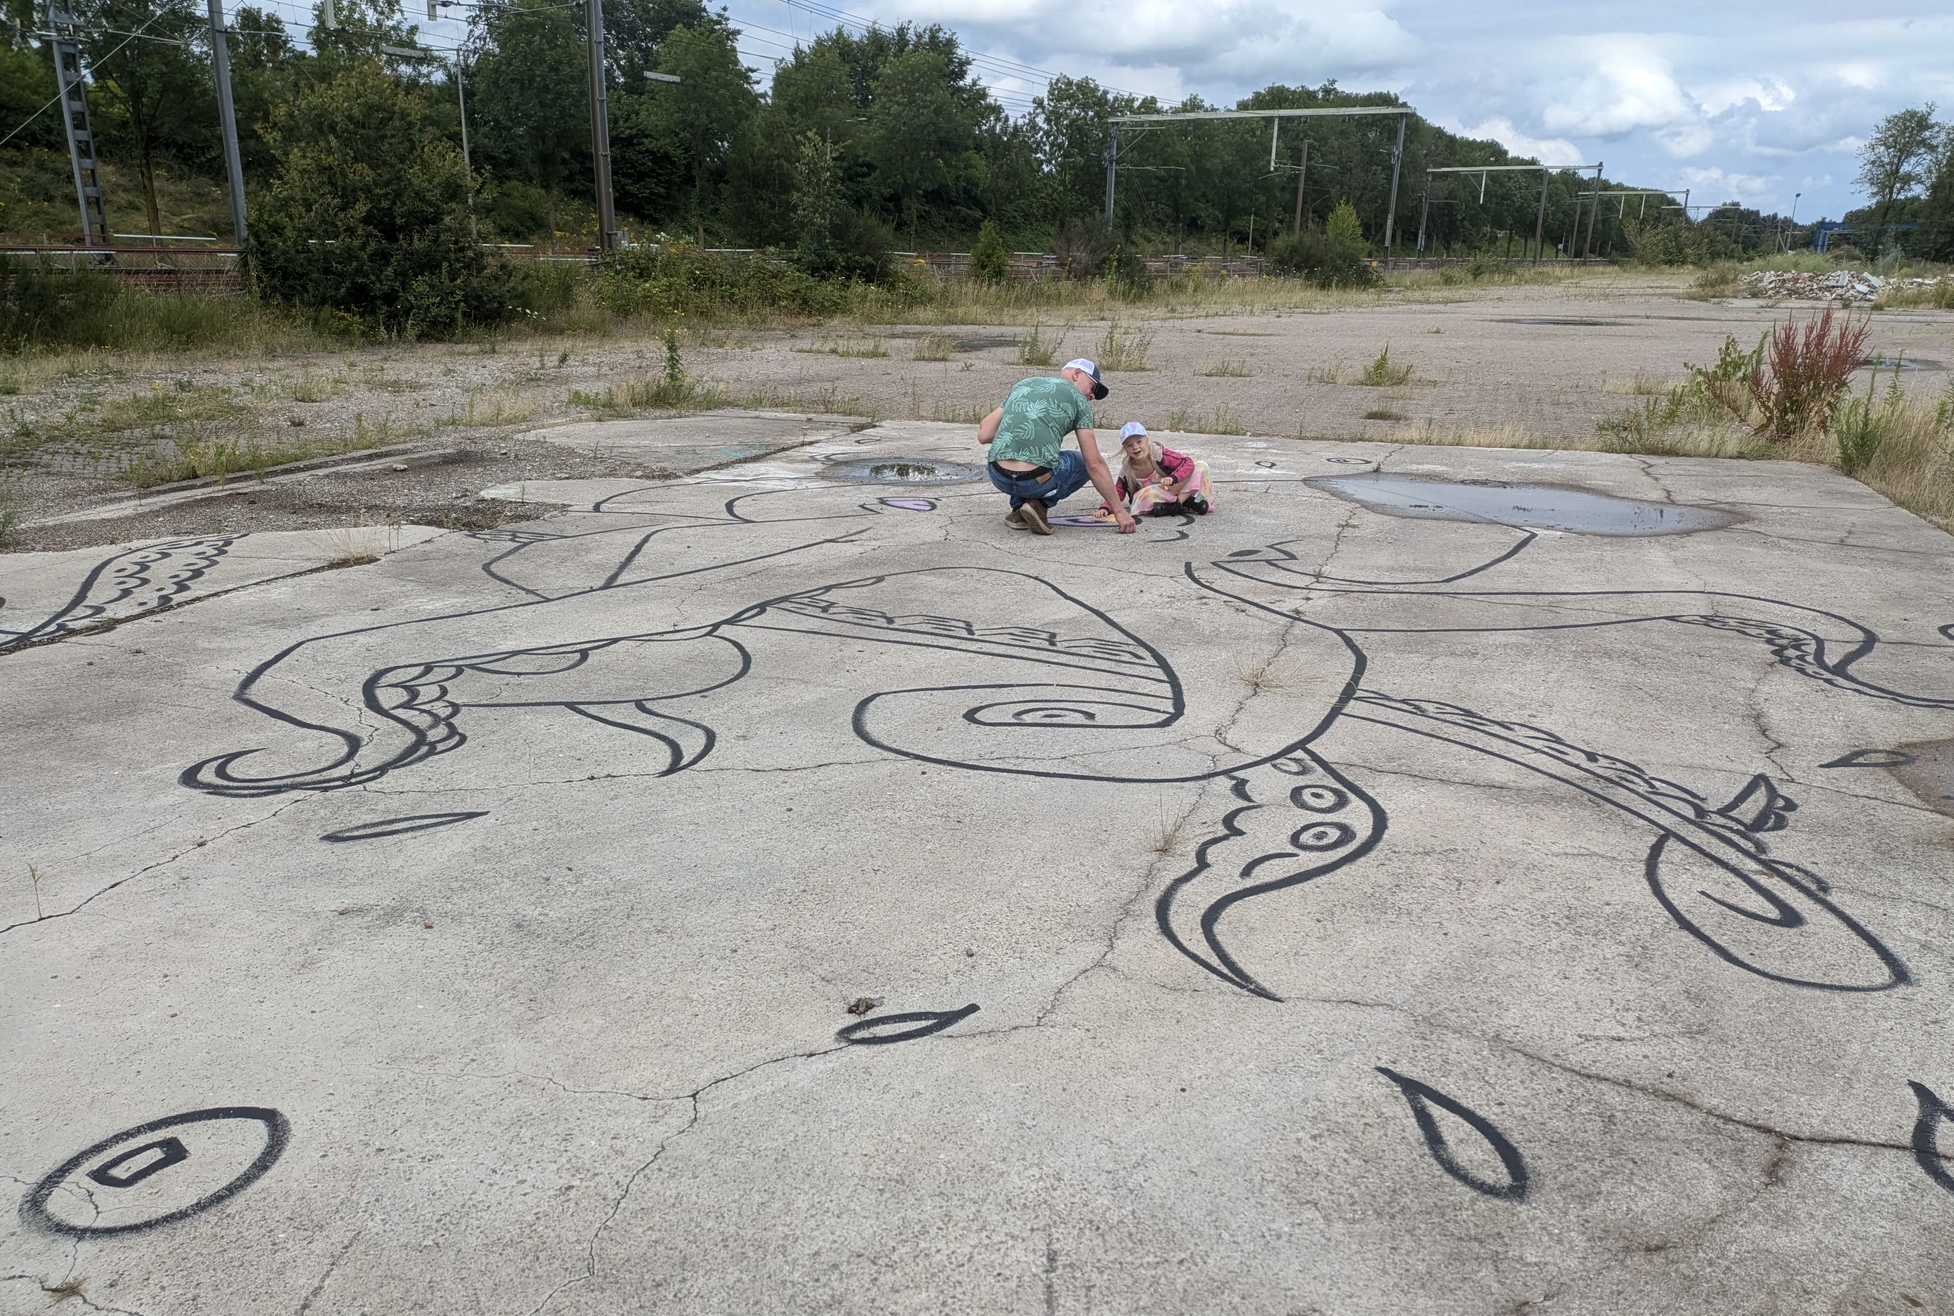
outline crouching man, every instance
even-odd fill
[[[1067,363],[1056,377],[1032,377],[1017,383],[1003,404],[980,422],[977,441],[988,448],[988,470],[993,486],[1010,497],[1011,513],[1004,519],[1007,526],[1041,535],[1050,535],[1050,507],[1090,482],[1114,511],[1119,533],[1132,533],[1137,525],[1116,493],[1115,483],[1095,441],[1090,400],[1104,399],[1108,392],[1092,360],[1076,359]],[[1077,433],[1078,451],[1061,451],[1062,440],[1067,432]]]

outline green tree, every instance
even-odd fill
[[[982,225],[970,255],[969,275],[983,283],[997,284],[1006,281],[1010,275],[1009,254],[1002,240],[997,223],[987,220]]]
[[[253,209],[248,256],[259,294],[282,304],[337,313],[356,331],[408,337],[450,335],[471,323],[494,323],[507,315],[511,278],[504,263],[487,255],[470,234],[467,175],[458,149],[429,124],[423,102],[375,61],[344,65],[327,83],[309,89],[276,112],[268,134],[279,169]]]
[[[233,13],[228,44],[235,107],[239,125],[240,151],[248,178],[255,180],[275,169],[275,160],[263,133],[276,108],[296,94],[307,57],[301,53],[278,14],[251,6],[242,6]]]
[[[499,0],[477,11],[470,40],[469,77],[471,119],[484,163],[501,173],[543,190],[548,227],[553,237],[559,230],[558,202],[566,184],[589,177],[591,167],[586,50],[571,13],[549,0]]]
[[[652,85],[646,74],[656,69],[660,45],[672,31],[682,26],[696,29],[725,22],[723,17],[710,14],[701,0],[606,0],[604,7],[605,47],[612,87],[629,96],[644,95]],[[577,9],[578,31],[582,36],[584,8]]]
[[[1934,121],[1935,104],[1928,102],[1924,108],[1909,108],[1890,115],[1879,124],[1859,153],[1860,167],[1856,180],[1874,203],[1874,240],[1872,246],[1875,256],[1883,249],[1893,208],[1897,200],[1914,195],[1931,176],[1927,171],[1934,158],[1942,129]]]
[[[915,49],[889,60],[876,80],[869,117],[869,151],[887,189],[900,198],[908,226],[910,245],[915,249],[923,194],[948,182],[959,160],[971,149],[974,126],[966,103],[955,94],[950,60],[937,50]]]
[[[650,115],[681,152],[692,188],[691,213],[701,248],[705,245],[708,185],[716,183],[733,143],[758,108],[758,98],[734,44],[738,33],[721,24],[700,27],[679,27],[670,32],[660,46],[658,71],[677,76],[680,82],[660,89],[661,94],[650,99]]]
[[[843,204],[834,147],[819,133],[810,129],[799,137],[794,168],[794,185],[791,205],[798,246],[804,251],[826,248],[831,238],[834,221]]]
[[[212,164],[220,143],[215,94],[207,52],[207,19],[190,0],[95,0],[76,15],[89,35],[84,47],[90,66],[92,118],[106,157],[124,153],[134,163],[140,183],[149,233],[164,231],[155,182],[156,165],[164,159],[191,166]],[[147,39],[125,40],[126,34],[138,31]]]

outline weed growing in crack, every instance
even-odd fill
[[[1395,364],[1390,359],[1388,341],[1379,354],[1365,369],[1356,381],[1358,385],[1368,387],[1395,387],[1404,385],[1410,381],[1413,371],[1412,366]]]

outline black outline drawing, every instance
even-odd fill
[[[18,629],[0,625],[0,653],[40,640],[81,630],[102,619],[112,607],[146,591],[154,594],[136,607],[138,612],[159,608],[186,593],[225,557],[238,536],[180,538],[125,550],[100,561],[84,577],[66,603],[41,619]]]
[[[844,1026],[835,1033],[837,1040],[853,1045],[883,1045],[918,1039],[944,1031],[978,1011],[979,1005],[972,1003],[954,1011],[919,1011],[898,1013],[864,1019]],[[881,1035],[877,1030],[892,1025],[914,1024],[919,1026]]]
[[[1915,756],[1909,752],[1890,749],[1861,748],[1819,765],[1826,769],[1865,768],[1890,768],[1910,766],[1915,760]]]
[[[400,816],[347,827],[321,835],[318,839],[331,843],[346,843],[400,836],[454,825],[477,818],[488,816],[487,810]]]
[[[1909,1086],[1917,1099],[1919,1112],[1911,1137],[1911,1145],[1917,1164],[1936,1183],[1954,1193],[1954,1172],[1950,1172],[1938,1144],[1939,1129],[1944,1125],[1954,1124],[1954,1108],[1945,1103],[1930,1089],[1918,1082],[1909,1081]]]
[[[1641,875],[1653,898],[1676,925],[1723,962],[1783,985],[1844,992],[1883,991],[1912,981],[1895,952],[1833,901],[1824,878],[1772,851],[1765,838],[1784,831],[1797,804],[1761,773],[1721,807],[1696,790],[1539,727],[1437,700],[1401,698],[1366,686],[1365,634],[1542,633],[1663,622],[1709,628],[1764,644],[1781,667],[1844,692],[1914,707],[1954,708],[1954,699],[1904,690],[1860,675],[1881,642],[1873,631],[1838,614],[1758,596],[1705,591],[1535,591],[1491,588],[1482,582],[1541,542],[1535,532],[1516,530],[1503,546],[1447,575],[1394,582],[1312,572],[1285,541],[1182,569],[1190,584],[1271,618],[1342,686],[1326,696],[1315,721],[1176,770],[1161,748],[1200,733],[1206,721],[1164,652],[1090,603],[1033,574],[988,567],[941,566],[889,572],[772,596],[705,624],[482,652],[434,653],[372,671],[363,683],[355,726],[328,725],[280,708],[260,692],[274,669],[319,647],[389,628],[364,628],[298,642],[248,673],[233,698],[334,747],[300,770],[248,774],[244,762],[260,750],[231,750],[185,769],[183,785],[231,797],[347,788],[464,746],[464,713],[475,707],[555,709],[646,737],[663,748],[663,776],[690,769],[712,753],[718,736],[698,701],[747,677],[759,633],[786,631],[949,652],[990,678],[875,690],[855,703],[852,730],[865,745],[954,770],[1043,778],[1163,784],[1225,781],[1238,803],[1155,902],[1161,935],[1203,970],[1254,995],[1281,998],[1226,945],[1223,920],[1243,902],[1303,886],[1371,854],[1389,827],[1386,808],[1310,747],[1335,723],[1372,725],[1497,758],[1547,778],[1654,830]],[[683,515],[549,538],[526,533],[484,569],[531,595],[525,602],[396,626],[430,625],[528,609],[563,609],[561,635],[615,610],[590,601],[651,583],[756,565],[852,541],[860,527],[812,538],[802,526],[876,516],[874,504],[815,516],[772,515],[792,488],[733,494],[717,519]],[[1285,595],[1414,599],[1439,615],[1430,626],[1325,625],[1256,595],[1273,588]],[[514,560],[574,540],[588,548],[616,542],[615,565],[595,584],[550,594],[510,573]],[[684,531],[683,546],[728,527],[742,527],[744,555],[662,572],[645,569],[658,537]],[[976,601],[1003,614],[1076,617],[1058,631],[912,609],[915,598]],[[615,495],[585,515],[610,517]]]
[[[32,1228],[76,1238],[101,1237],[138,1232],[182,1220],[228,1200],[263,1176],[281,1156],[290,1139],[290,1123],[282,1113],[269,1107],[231,1106],[196,1110],[153,1120],[105,1138],[68,1159],[38,1182],[21,1203],[19,1213],[24,1223]],[[45,1207],[62,1184],[101,1154],[143,1135],[197,1123],[221,1120],[254,1120],[266,1125],[266,1145],[256,1158],[232,1180],[186,1206],[146,1220],[117,1225],[89,1226],[68,1224],[49,1215]],[[154,1173],[190,1158],[180,1141],[173,1136],[133,1150],[96,1168],[88,1177],[100,1185],[119,1188],[141,1182]],[[100,1176],[140,1152],[164,1148],[174,1143],[174,1155],[166,1149],[160,1162],[145,1166],[124,1180]]]
[[[1433,1159],[1447,1175],[1483,1196],[1516,1202],[1525,1200],[1531,1180],[1520,1151],[1494,1124],[1467,1106],[1424,1083],[1380,1065],[1375,1070],[1396,1085],[1410,1107],[1419,1130]],[[1508,1183],[1496,1184],[1482,1179],[1460,1165],[1431,1110],[1434,1105],[1461,1119],[1487,1142],[1499,1159],[1508,1176]]]

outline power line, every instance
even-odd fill
[[[45,111],[61,101],[66,94],[66,86],[61,86],[55,97],[32,113],[4,137],[0,137],[0,146],[4,144],[22,131]],[[97,64],[112,58],[150,26],[161,20],[167,11],[160,11],[99,60],[88,61],[91,70]],[[57,69],[57,83],[61,80]]]

